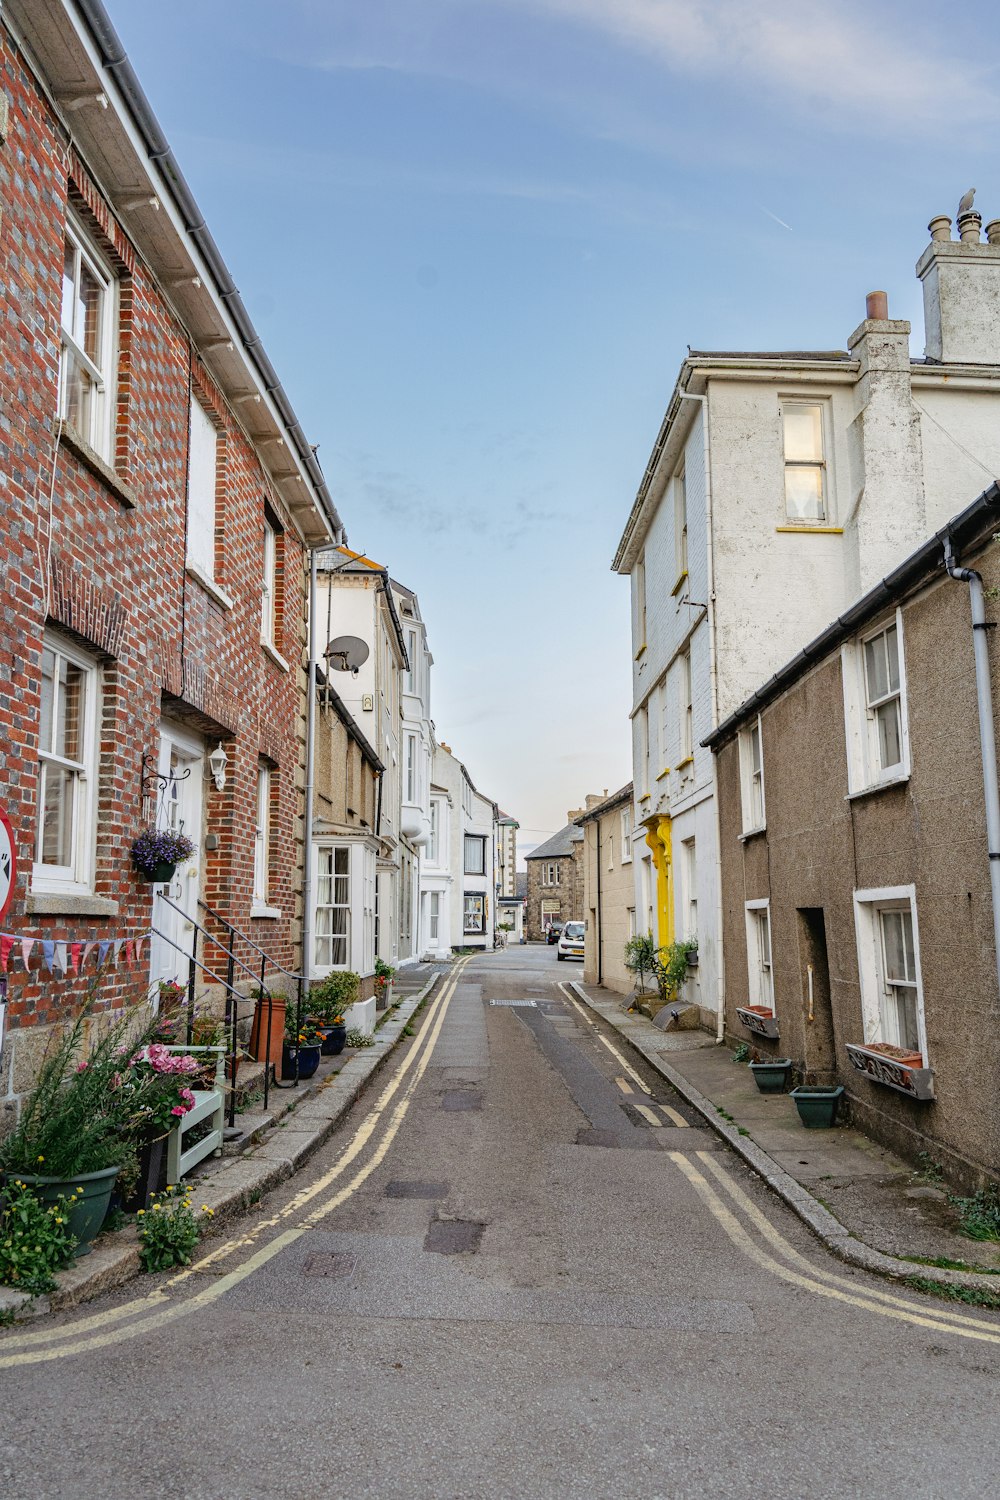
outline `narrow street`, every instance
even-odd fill
[[[0,1333],[0,1492],[22,1500],[170,1495],[178,1500],[261,1500],[265,1497],[619,1497],[867,1496],[956,1497],[995,1494],[1000,1324],[990,1317],[905,1294],[835,1263],[652,1073],[597,1029],[566,988],[580,970],[535,945],[458,963],[437,982],[413,1039],[396,1052],[327,1149],[252,1215],[204,1242],[193,1269],[143,1280],[72,1314]]]

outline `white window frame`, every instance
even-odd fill
[[[418,804],[419,799],[419,782],[417,760],[417,735],[413,732],[407,731],[405,735],[405,758],[406,802],[412,805]]]
[[[261,641],[276,650],[277,610],[277,530],[265,516],[264,522],[262,568],[262,592]]]
[[[436,947],[440,941],[440,900],[441,892],[432,890],[429,894],[428,916],[429,922],[429,942]]]
[[[686,940],[697,939],[698,933],[697,913],[698,909],[697,886],[697,866],[696,837],[692,837],[681,840],[681,868],[682,906],[681,917],[682,937]]]
[[[83,673],[84,700],[80,728],[81,760],[68,759],[41,745],[41,717],[39,713],[37,812],[35,834],[35,855],[32,872],[32,891],[38,893],[77,895],[92,894],[94,881],[99,754],[99,712],[103,676],[97,663],[58,634],[45,632],[42,649],[54,655],[54,688],[52,726],[54,735],[58,718],[57,689],[60,657],[70,662]],[[70,862],[66,865],[47,864],[40,860],[45,770],[47,764],[68,770],[74,778]],[[39,682],[43,663],[39,658]]]
[[[647,613],[646,592],[646,579],[645,560],[644,555],[638,559],[635,568],[635,634],[636,644],[634,648],[636,654],[640,653],[646,644]]]
[[[77,215],[69,211],[64,226],[65,242],[74,248],[74,293],[78,287],[81,268],[84,264],[103,290],[100,323],[101,363],[96,363],[87,355],[72,329],[65,326],[60,308],[60,355],[58,408],[60,421],[68,421],[68,392],[67,369],[70,357],[78,361],[95,386],[90,418],[83,431],[72,423],[73,430],[102,458],[110,464],[114,455],[117,372],[118,280],[93,238]]]
[[[908,725],[907,679],[902,610],[898,607],[892,616],[885,617],[842,647],[841,657],[845,715],[845,731],[848,767],[848,793],[853,795],[906,781],[911,773],[911,758]],[[873,702],[869,701],[865,646],[894,626],[896,631],[899,690]],[[892,699],[898,702],[901,761],[889,766],[882,766],[876,710]]]
[[[636,735],[637,743],[636,756],[638,775],[638,790],[641,795],[646,795],[650,789],[649,754],[649,718],[647,706],[645,705],[636,711]]]
[[[784,483],[783,498],[783,510],[786,524],[795,527],[826,527],[830,525],[830,493],[828,453],[829,449],[829,402],[801,397],[789,397],[780,399],[780,420]],[[818,458],[806,460],[787,458],[786,414],[796,410],[819,411],[820,454]],[[787,492],[787,477],[790,470],[819,471],[821,515],[814,518],[797,515],[789,511]]]
[[[680,763],[693,760],[694,748],[693,713],[693,696],[691,650],[689,645],[677,658],[679,691],[679,712],[681,735],[681,750]]]
[[[217,497],[219,473],[219,432],[209,413],[198,398],[192,395],[190,401],[190,426],[187,501],[187,567],[210,582],[215,582],[215,538],[217,518]]]
[[[773,970],[773,938],[769,899],[746,901],[745,906],[749,1004],[776,1013]]]
[[[766,826],[766,796],[763,760],[763,738],[761,718],[759,714],[752,723],[740,731],[739,744],[742,832],[746,835],[764,830]],[[756,766],[754,762],[754,745],[756,739]]]
[[[905,986],[914,992],[918,1042],[924,1065],[929,1067],[916,895],[915,885],[854,890],[853,894],[864,1039],[865,1044],[883,1043],[905,1047],[907,1043],[900,1041],[896,1020],[888,1001],[881,914],[890,911],[902,911],[909,914],[911,924],[914,970],[913,980]]]
[[[689,572],[688,534],[688,515],[685,467],[682,465],[674,477],[674,508],[675,552],[678,584]]]
[[[632,861],[632,840],[633,836],[632,807],[629,805],[621,810],[620,819],[621,826],[620,835],[621,862],[623,865]]]
[[[463,935],[485,935],[487,928],[487,916],[486,892],[463,892]],[[479,903],[481,926],[469,926],[469,919],[470,915],[469,908],[469,903]]]
[[[270,808],[271,778],[270,767],[260,760],[257,772],[252,907],[266,907],[268,903],[268,883],[270,856]]]
[[[427,864],[436,867],[440,866],[441,810],[441,799],[434,797],[430,799],[429,815],[430,821],[430,829],[427,850]]]
[[[417,695],[419,678],[417,654],[418,646],[418,637],[416,629],[409,629],[407,633],[407,653],[409,665],[407,675],[407,690],[412,695]]]
[[[370,845],[361,841],[322,839],[314,844],[316,883],[313,937],[313,969],[319,977],[334,971],[352,970],[364,976],[374,970],[375,954],[376,854]],[[319,860],[322,853],[337,850],[347,850],[348,899],[346,903],[336,903],[336,909],[346,911],[345,962],[327,963],[319,959],[319,946],[323,938],[318,929],[319,891]]]

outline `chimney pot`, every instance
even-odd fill
[[[992,245],[1000,245],[1000,219],[996,219],[986,224],[985,231],[988,243]]]
[[[933,217],[928,226],[933,241],[947,241],[951,239],[951,229],[952,221],[950,217],[946,215]]]
[[[869,293],[866,298],[866,318],[870,320],[888,321],[887,293],[881,289]]]
[[[981,239],[982,217],[976,210],[969,210],[959,216],[957,221],[961,242],[967,244],[979,244]]]

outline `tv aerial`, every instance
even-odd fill
[[[323,654],[331,668],[338,671],[351,672],[355,677],[370,654],[368,644],[360,638],[352,636],[340,636],[331,641]]]

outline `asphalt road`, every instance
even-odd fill
[[[245,1221],[203,1242],[203,1261],[183,1276],[148,1278],[68,1316],[0,1334],[0,1495],[11,1500],[263,1500],[267,1497],[439,1497],[443,1500],[760,1497],[983,1497],[996,1495],[1000,1319],[907,1294],[838,1264],[617,1038],[602,1035],[559,985],[579,974],[547,948],[527,947],[475,960],[438,983],[415,1036],[373,1084],[327,1149]]]

